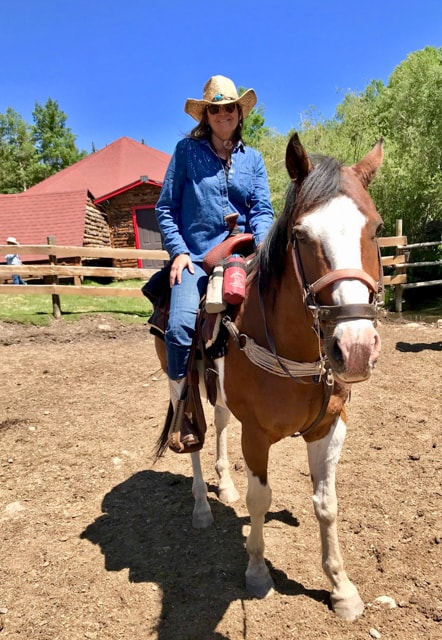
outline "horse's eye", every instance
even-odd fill
[[[305,241],[305,235],[299,227],[294,227],[293,230],[294,235],[299,242],[301,242]]]

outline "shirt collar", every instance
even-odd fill
[[[238,142],[235,146],[232,151],[232,153],[235,152],[239,151],[244,152],[245,148],[245,146],[243,142],[239,141]],[[202,139],[200,142],[205,145],[211,149],[212,149],[212,147],[208,139]]]

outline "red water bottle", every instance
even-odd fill
[[[225,259],[224,266],[223,291],[223,299],[226,303],[236,305],[241,303],[244,299],[245,295],[246,273],[246,265],[245,258],[238,254],[233,254]]]

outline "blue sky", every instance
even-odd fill
[[[67,124],[77,137],[77,146],[90,152],[93,144],[97,150],[121,136],[128,136],[168,153],[172,152],[177,141],[192,128],[194,121],[182,111],[187,97],[200,98],[205,81],[212,75],[221,74],[231,77],[238,86],[253,87],[264,110],[266,125],[284,134],[299,126],[302,113],[312,105],[325,117],[332,117],[347,91],[362,91],[372,79],[387,81],[392,72],[409,54],[426,46],[442,47],[442,0],[373,0],[366,2],[316,0],[312,2],[293,0],[155,0],[0,0],[0,58],[3,62],[0,77],[0,113],[11,107],[31,124],[35,101],[43,105],[50,96],[68,116]]]

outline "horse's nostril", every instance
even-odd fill
[[[330,356],[336,363],[343,364],[343,360],[344,362],[342,351],[339,345],[339,341],[336,339],[334,339],[331,344],[330,352]]]

